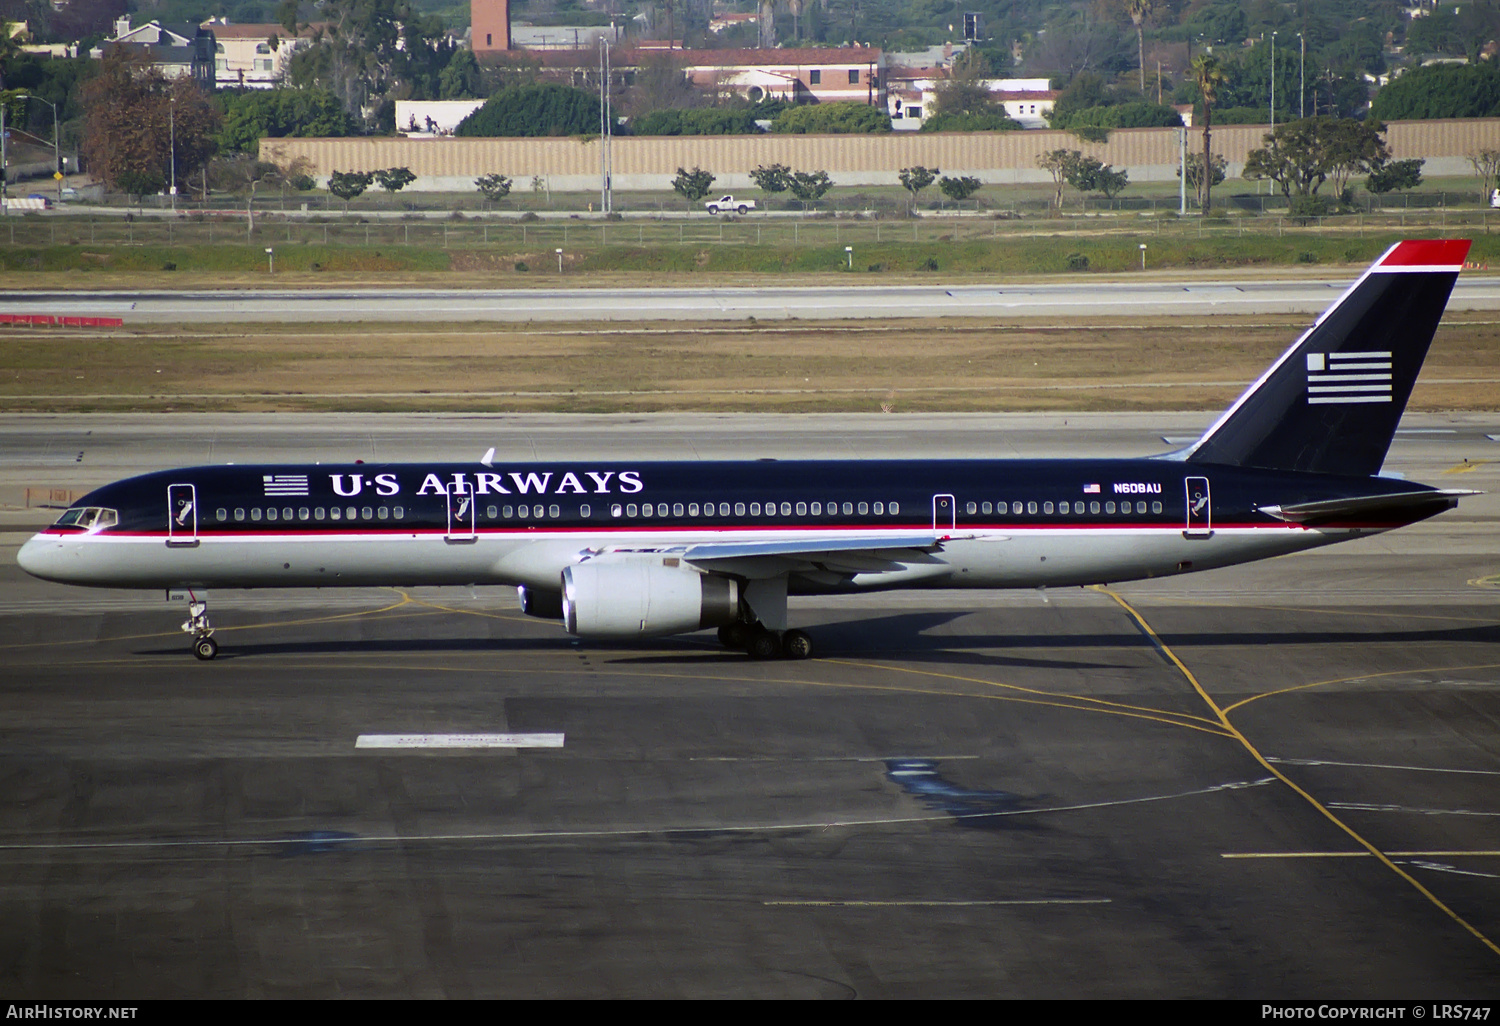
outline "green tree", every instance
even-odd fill
[[[600,123],[600,104],[597,94],[561,85],[523,83],[503,88],[459,124],[454,134],[461,137],[517,137],[598,135]]]
[[[716,179],[714,175],[707,171],[695,166],[691,171],[679,167],[672,183],[674,190],[691,203],[701,201],[708,193]]]
[[[1482,149],[1467,154],[1467,158],[1473,167],[1476,175],[1481,181],[1481,203],[1488,204],[1491,200],[1492,193],[1500,176],[1500,149]]]
[[[1191,72],[1202,102],[1204,111],[1203,128],[1203,166],[1213,167],[1211,148],[1211,129],[1213,108],[1219,89],[1229,80],[1229,75],[1217,59],[1211,55],[1200,55],[1192,60]],[[1203,178],[1202,201],[1201,209],[1206,215],[1211,208],[1212,175],[1207,175]]]
[[[1413,68],[1381,89],[1371,104],[1370,116],[1385,120],[1402,120],[1452,118],[1500,117],[1500,68],[1492,62],[1481,62],[1475,65],[1435,65]]]
[[[914,208],[917,196],[920,192],[932,184],[940,173],[940,168],[929,168],[920,165],[901,169],[898,173],[898,178],[902,186],[910,195],[908,206],[909,211]]]
[[[979,191],[983,183],[976,177],[952,177],[944,176],[938,180],[938,186],[945,196],[959,204]]]
[[[1425,162],[1420,158],[1404,160],[1388,161],[1371,168],[1365,183],[1365,189],[1376,196],[1395,191],[1416,188],[1422,183],[1421,170]]]
[[[651,111],[631,121],[632,134],[643,136],[729,135],[755,134],[761,131],[755,123],[755,116],[749,108],[694,108]]]
[[[475,99],[483,96],[482,72],[472,50],[464,47],[455,50],[439,76],[439,99]]]
[[[492,173],[481,177],[475,180],[475,185],[488,203],[493,204],[501,201],[509,195],[512,185],[512,180],[502,174]]]
[[[792,170],[786,165],[775,163],[776,164],[758,166],[750,172],[750,177],[761,190],[768,194],[773,194],[785,191],[790,187]]]
[[[772,122],[771,130],[778,133],[801,134],[856,134],[886,132],[891,130],[889,115],[877,108],[857,101],[842,101],[796,106],[785,111]]]
[[[1285,197],[1315,195],[1323,183],[1332,179],[1335,195],[1341,195],[1350,176],[1357,173],[1366,173],[1390,160],[1382,136],[1384,125],[1372,119],[1363,122],[1333,117],[1314,117],[1279,125],[1264,137],[1267,146],[1248,153],[1243,175],[1247,179],[1269,179],[1277,182]]]
[[[919,131],[926,133],[943,132],[1016,131],[1025,129],[1020,122],[1013,119],[1000,108],[992,112],[971,114],[958,112],[938,113],[925,118]]]
[[[1052,205],[1055,210],[1061,210],[1063,186],[1068,181],[1072,169],[1082,157],[1081,151],[1059,148],[1039,154],[1036,160],[1037,166],[1051,175],[1054,185],[1054,193]]]
[[[392,196],[416,180],[417,176],[406,167],[396,167],[379,170],[372,172],[375,182]]]
[[[349,202],[363,194],[374,181],[374,175],[369,172],[354,172],[334,172],[330,174],[328,188],[330,193],[345,201],[345,209],[347,212]]]
[[[346,137],[359,133],[359,123],[345,111],[336,96],[327,89],[273,89],[269,90],[250,90],[238,95],[220,94],[225,116],[217,140],[220,149],[255,153],[262,138],[303,137]]]
[[[1187,186],[1194,196],[1201,196],[1203,191],[1203,159],[1201,154],[1189,153],[1186,158]],[[1211,186],[1221,184],[1225,181],[1227,172],[1227,161],[1222,155],[1216,154],[1213,157]],[[1176,175],[1181,178],[1182,169],[1178,168]]]
[[[802,202],[805,211],[808,205],[821,199],[831,188],[833,184],[827,172],[823,170],[812,172],[793,172],[789,184],[789,189],[798,200]]]
[[[980,51],[974,48],[969,48],[954,57],[946,77],[936,85],[934,108],[937,115],[963,116],[992,115],[1001,107],[987,83],[992,71],[988,61]]]

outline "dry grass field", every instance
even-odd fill
[[[1197,410],[1222,408],[1307,326],[1302,317],[1044,322],[972,320],[608,326],[265,325],[247,329],[81,331],[64,329],[5,329],[0,347],[0,410],[11,412],[157,411],[366,411],[607,412],[704,411],[824,412]],[[1500,409],[1500,322],[1491,314],[1450,314],[1442,324],[1411,404],[1416,411]]]

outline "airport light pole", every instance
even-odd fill
[[[563,249],[557,248],[555,252],[557,256],[559,274],[563,273]]]
[[[848,261],[848,267],[852,272],[852,246],[844,246]]]
[[[170,97],[169,125],[170,129],[170,192],[173,214],[176,215],[176,207],[177,189],[175,175],[175,107],[176,99],[175,94]]]
[[[1274,30],[1271,34],[1270,51],[1270,127],[1273,133],[1275,129],[1275,72],[1276,68],[1275,59],[1275,42],[1277,34]]]
[[[274,274],[274,247],[267,247],[265,251],[268,257],[268,274]]]
[[[1141,243],[1139,245],[1141,264],[1141,269],[1143,272],[1146,268],[1146,258],[1147,244]]]

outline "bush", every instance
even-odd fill
[[[1315,218],[1326,216],[1331,212],[1334,206],[1333,202],[1325,197],[1314,195],[1294,196],[1290,198],[1288,210],[1289,216],[1305,221]]]
[[[1089,267],[1089,260],[1087,256],[1081,253],[1074,252],[1067,255],[1065,259],[1065,265],[1067,270],[1072,271],[1086,271]]]
[[[453,133],[459,137],[485,137],[596,136],[600,128],[600,101],[595,93],[555,84],[519,84],[503,88],[459,124]]]
[[[517,261],[514,265],[514,270],[518,272],[529,272],[529,267],[527,263],[523,261]]]

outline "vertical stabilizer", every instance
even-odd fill
[[[1208,430],[1186,455],[1187,462],[1369,477],[1379,471],[1469,247],[1469,240],[1406,240],[1386,251]]]

